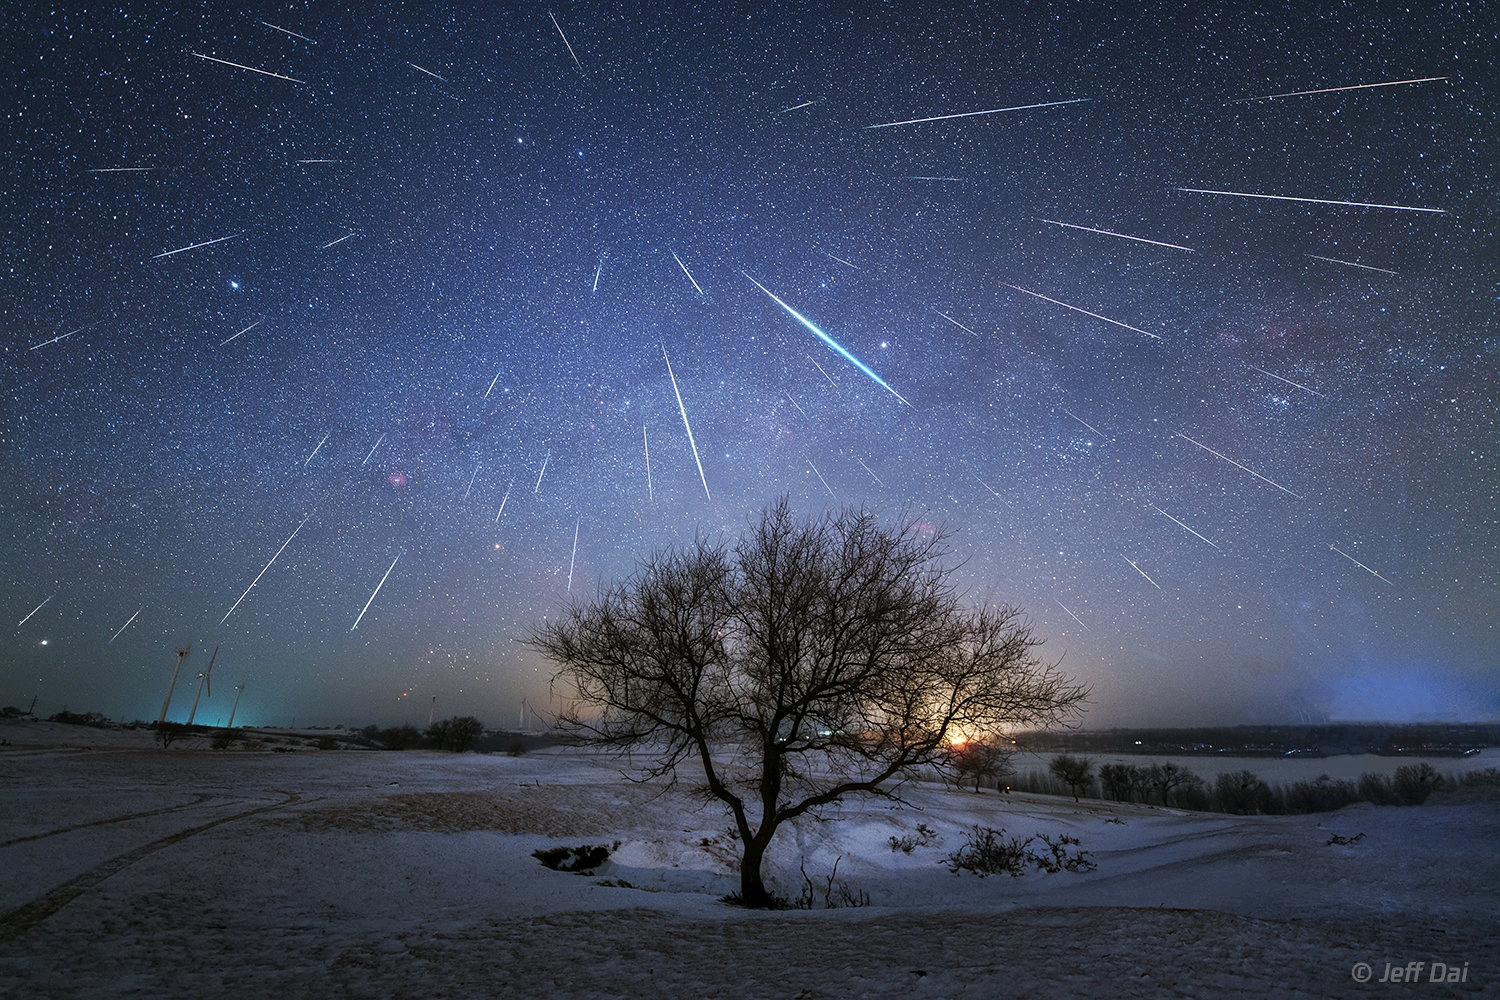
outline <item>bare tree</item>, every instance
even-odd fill
[[[1134,781],[1133,772],[1137,770],[1130,765],[1115,763],[1107,763],[1100,766],[1099,775],[1102,787],[1107,796],[1117,802],[1130,802],[1134,793]]]
[[[597,744],[644,755],[643,777],[674,777],[686,762],[701,766],[708,794],[731,812],[742,850],[740,901],[749,906],[775,905],[762,879],[762,859],[781,824],[853,793],[877,793],[918,768],[948,769],[953,738],[985,739],[1012,725],[1053,724],[1076,713],[1088,691],[1037,657],[1038,640],[1015,608],[964,607],[941,564],[943,535],[917,523],[885,528],[868,510],[848,510],[808,523],[796,522],[784,498],[732,549],[700,538],[687,550],[657,553],[626,581],[533,627],[527,642],[560,666],[555,681],[571,701],[561,721]]]
[[[1094,762],[1086,757],[1077,757],[1061,753],[1050,762],[1049,769],[1054,776],[1067,785],[1077,803],[1081,791],[1089,789],[1092,785],[1094,778],[1093,770]]]
[[[949,755],[949,766],[955,783],[960,786],[968,779],[972,778],[976,794],[980,792],[983,784],[989,782],[998,789],[1003,789],[1005,780],[1015,774],[1009,744],[976,740],[954,740]]]
[[[1266,783],[1248,769],[1236,772],[1219,774],[1215,780],[1214,801],[1225,812],[1237,814],[1249,814],[1268,811],[1271,792]]]
[[[455,717],[433,723],[426,732],[426,737],[434,743],[438,749],[449,752],[462,753],[475,747],[483,733],[483,723],[473,716]]]
[[[1166,762],[1152,765],[1146,770],[1146,779],[1151,787],[1160,793],[1162,806],[1171,805],[1169,800],[1174,790],[1190,788],[1202,784],[1201,779],[1194,773],[1172,762]]]

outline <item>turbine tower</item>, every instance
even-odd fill
[[[236,692],[236,696],[233,703],[230,716],[226,728],[232,728],[235,714],[237,707],[238,701],[245,685],[242,684],[235,687]]]
[[[211,689],[210,676],[213,664],[216,658],[219,647],[216,647],[209,664],[205,671],[199,674],[200,684],[187,721],[188,727],[193,724],[194,719],[200,698],[206,686],[208,691],[211,697]]]
[[[190,643],[188,647],[176,648],[177,663],[165,698],[159,715],[156,721],[159,726],[164,721],[180,670],[183,661],[190,651]]]

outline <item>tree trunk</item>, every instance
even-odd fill
[[[743,841],[744,846],[741,861],[741,905],[754,908],[769,908],[774,901],[770,893],[766,890],[761,872],[763,857],[771,838],[759,834]]]

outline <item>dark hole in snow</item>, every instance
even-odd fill
[[[533,855],[546,867],[552,870],[590,875],[608,860],[611,849],[605,846],[584,845],[576,847],[559,847],[534,851]]]

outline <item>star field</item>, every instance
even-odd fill
[[[497,726],[548,702],[548,668],[517,641],[527,624],[698,533],[731,537],[782,493],[805,515],[852,503],[948,529],[956,582],[973,598],[1020,604],[1068,670],[1096,687],[1089,725],[1380,719],[1491,719],[1500,714],[1497,471],[1496,14],[1460,2],[1392,15],[1336,5],[1184,12],[1084,4],[936,7],[724,4],[659,10],[583,3],[554,7],[373,4],[163,12],[150,5],[12,14],[0,218],[0,608],[16,625],[0,649],[0,703],[154,719],[179,647],[193,645],[169,718],[183,718],[193,675],[220,649],[199,722],[224,716],[235,684],[245,723],[409,721],[472,713]]]

